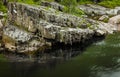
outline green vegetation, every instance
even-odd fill
[[[18,0],[18,2],[20,2],[28,4],[35,4],[33,0]]]
[[[66,6],[64,9],[65,14],[66,13],[68,13],[78,16],[80,16],[84,14],[84,12],[78,8],[77,8],[74,6],[69,6],[71,7]]]
[[[5,6],[3,5],[1,0],[0,1],[0,11],[5,12],[7,12],[7,10]]]
[[[76,15],[76,16],[80,16],[80,15],[84,14],[84,12],[75,6],[79,5],[78,4],[76,0],[63,0],[65,1],[62,0],[58,2],[65,6],[64,12]]]
[[[117,6],[120,6],[120,0],[103,0],[103,1],[99,3],[101,5],[106,7],[113,8]]]
[[[82,4],[93,4],[92,0],[44,0],[45,1],[49,1],[50,2],[55,1],[65,6],[65,8],[64,12],[72,14],[79,16],[85,13],[77,8],[76,7],[77,5]],[[102,0],[102,1],[97,4],[107,7],[112,8],[113,8],[117,6],[120,6],[120,0]],[[16,1],[18,2],[20,2],[28,4],[41,4],[39,3],[43,0],[18,0]],[[5,6],[4,7],[1,0],[0,3],[1,7],[0,5],[0,11],[6,12],[7,10]],[[7,0],[10,2],[11,2],[15,1],[17,0],[13,0]]]
[[[37,0],[7,0],[10,2],[15,2],[15,1],[24,3],[29,4],[36,4],[33,2]]]
[[[78,3],[81,4],[93,4],[92,0],[78,0]]]

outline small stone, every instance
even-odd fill
[[[15,46],[9,43],[7,43],[5,44],[5,48],[6,48],[10,51],[15,52],[16,48]]]
[[[96,30],[97,35],[96,33],[97,36],[101,36],[106,34],[107,33],[101,30]]]
[[[103,21],[104,21],[104,20],[109,18],[109,16],[105,15],[101,16],[98,20]]]

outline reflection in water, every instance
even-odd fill
[[[9,54],[3,58],[7,57],[8,60],[2,62],[0,58],[0,76],[3,77],[9,77],[7,76],[14,77],[120,77],[120,50],[119,52],[120,46],[119,47],[120,39],[120,33],[117,33],[113,35],[110,35],[104,40],[100,42],[94,43],[88,47],[84,49],[84,46],[76,46],[72,48],[68,47],[58,48],[54,48],[45,52],[38,52],[36,56],[35,54],[31,60],[29,60],[29,57],[22,56],[22,58],[19,54],[19,56]],[[82,52],[83,51],[85,52]]]

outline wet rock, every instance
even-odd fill
[[[39,52],[42,51],[46,50],[44,49],[49,49],[51,45],[50,44],[50,43],[45,41],[45,40],[41,38],[42,39],[34,39],[25,44],[23,44],[19,45],[18,43],[17,47],[16,45],[17,49],[16,51],[19,53],[33,53],[39,50]]]

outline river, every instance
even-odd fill
[[[11,58],[11,54],[9,55],[0,54],[0,77],[120,77],[120,33],[116,33],[112,35],[108,35],[105,39],[95,43],[90,44],[87,48],[83,49],[84,48],[77,46],[79,47],[72,48],[70,47],[61,49],[49,50],[48,49],[47,53],[40,53],[37,55],[37,58],[25,57],[23,58],[20,56],[14,57],[15,55],[12,57]],[[32,61],[28,61],[29,58]],[[21,57],[22,59],[18,59]],[[13,59],[16,58],[15,60]],[[34,63],[33,61],[34,59]]]

